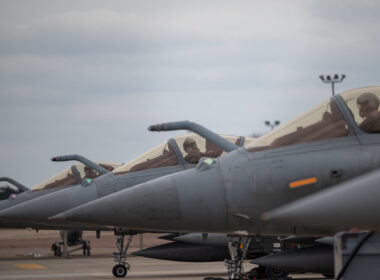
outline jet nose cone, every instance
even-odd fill
[[[89,224],[120,227],[138,230],[172,232],[188,231],[199,232],[225,231],[227,222],[225,196],[223,181],[219,176],[215,176],[218,171],[217,167],[215,170],[200,171],[195,169],[185,171],[159,178],[107,196],[79,207],[70,210],[63,213],[63,217],[67,220]]]
[[[86,204],[67,211],[51,218],[54,220],[60,219],[91,224],[125,227],[132,229],[154,230],[165,229],[169,224],[175,228],[181,216],[177,191],[175,184],[172,177],[167,176],[109,195]]]
[[[0,217],[5,219],[22,221],[31,222],[44,222],[46,223],[50,213],[57,213],[53,212],[62,209],[67,204],[66,195],[56,196],[53,192],[52,194],[48,194],[41,197],[38,197],[22,203],[4,210],[0,212]]]

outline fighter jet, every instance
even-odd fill
[[[195,134],[186,134],[171,139],[129,162],[100,177],[82,184],[75,186],[37,198],[16,206],[2,211],[0,217],[11,220],[24,221],[28,221],[41,224],[79,227],[78,223],[57,221],[49,220],[49,217],[53,216],[67,210],[140,183],[169,174],[191,168],[194,168],[202,157],[215,158],[235,148],[254,141],[252,138],[249,138],[225,135],[221,136],[215,135],[197,124],[189,122],[185,124],[200,134],[209,137],[206,139]],[[129,266],[126,262],[126,253],[132,239],[130,237],[127,243],[124,247],[124,236],[138,233],[142,231],[134,231],[118,228],[114,230],[117,237],[117,248],[118,252],[115,252],[115,259],[118,264],[113,268],[113,274],[118,277],[126,275]],[[81,227],[87,223],[79,226]]]
[[[307,235],[328,236],[345,227],[318,226],[288,223],[284,224],[261,220],[261,214],[305,196],[348,180],[380,167],[380,124],[379,111],[380,87],[367,87],[347,91],[335,96],[296,119],[279,127],[246,147],[237,148],[217,159],[204,158],[198,164],[196,168],[159,178],[102,198],[56,216],[56,219],[75,221],[152,231],[195,232],[227,233],[233,235],[244,236],[267,235]],[[232,271],[231,278],[238,274],[238,261],[234,256],[229,264]],[[156,130],[169,130],[174,126],[163,124],[150,128]]]
[[[10,189],[8,198],[0,201],[0,209],[5,209],[33,199],[59,190],[64,188],[68,188],[79,183],[87,183],[87,180],[91,180],[102,174],[108,173],[121,164],[106,162],[101,162],[95,163],[80,155],[70,155],[53,158],[53,161],[58,161],[75,160],[81,162],[65,170],[45,181],[30,189],[13,179],[6,177],[1,177],[0,181],[5,181],[10,183],[15,187]],[[41,229],[54,230],[61,230],[61,235],[64,242],[56,242],[52,245],[52,249],[56,255],[61,255],[62,251],[67,252],[67,246],[76,245],[82,245],[83,252],[89,255],[90,251],[89,242],[81,238],[82,234],[82,230],[97,230],[99,235],[101,230],[109,230],[109,228],[94,226],[85,226],[81,227],[73,226],[50,225],[37,223],[29,221],[20,221],[0,219],[0,227],[5,228],[34,229],[37,231]]]
[[[71,155],[67,156],[56,157],[51,160],[58,161],[75,160],[81,162],[68,168],[54,176],[35,186],[30,189],[13,179],[6,177],[1,177],[0,181],[6,181],[14,185],[17,190],[12,193],[8,198],[0,201],[0,209],[3,210],[33,199],[62,189],[71,187],[78,184],[81,184],[87,180],[91,180],[103,174],[110,172],[116,167],[120,166],[120,164],[107,162],[100,162],[96,163],[80,155]],[[32,228],[37,230],[40,229],[52,229],[54,228],[51,224],[48,228],[44,224],[32,223],[30,221],[22,222],[0,218],[0,227],[7,228]],[[56,229],[63,228],[58,225],[56,225]]]

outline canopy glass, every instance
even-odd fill
[[[37,191],[41,190],[67,186],[73,186],[82,183],[78,179],[73,173],[72,169],[70,167],[32,188],[32,191]],[[97,172],[81,163],[75,165],[79,173],[81,180],[87,179],[93,179],[101,175]],[[121,165],[117,163],[105,162],[96,162],[96,163],[110,171],[111,171],[115,168]]]
[[[299,117],[277,128],[265,135],[259,138],[248,146],[248,151],[253,152],[272,149],[280,147],[315,141],[346,136],[348,133],[348,126],[344,119],[342,114],[335,103],[331,100],[324,103],[316,107]]]
[[[125,174],[125,173],[145,170],[159,167],[172,166],[179,164],[179,160],[176,155],[173,148],[170,143],[167,141],[116,169],[113,171],[115,175]],[[200,136],[193,133],[182,135],[174,138],[175,141],[185,161],[196,164],[201,157],[218,157],[225,152],[214,144],[210,143]],[[220,135],[231,142],[238,144],[241,138],[234,136]],[[246,141],[250,143],[250,140]]]

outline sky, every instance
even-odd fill
[[[152,1],[46,0],[0,0],[0,176],[12,177],[29,188],[70,166],[73,162],[57,163],[49,161],[52,156],[67,154],[81,154],[93,160],[126,162],[168,139],[184,132],[153,133],[146,130],[149,125],[168,121],[189,120],[197,122],[219,133],[248,136],[254,133],[265,133],[270,129],[263,124],[265,120],[286,122],[331,97],[331,88],[318,79],[319,74],[346,74],[347,78],[336,86],[337,92],[364,86],[379,85],[380,46],[379,25],[380,2],[375,0],[354,1],[344,0],[191,1]]]

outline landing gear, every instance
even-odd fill
[[[124,265],[119,264],[114,266],[112,271],[114,276],[120,278],[125,277],[127,273],[127,267]]]
[[[229,251],[231,258],[230,260],[225,260],[225,265],[227,268],[230,280],[240,279],[244,279],[244,275],[243,262],[246,257],[247,252],[251,241],[251,237],[232,236],[228,244]]]
[[[116,238],[117,236],[116,242],[117,252],[113,253],[115,261],[118,264],[114,266],[112,271],[114,276],[119,278],[124,277],[126,276],[127,272],[130,268],[130,265],[126,262],[128,249],[132,241],[133,235],[129,235],[129,237],[126,245],[124,248],[124,240],[125,232],[120,229],[116,229],[115,232]]]

